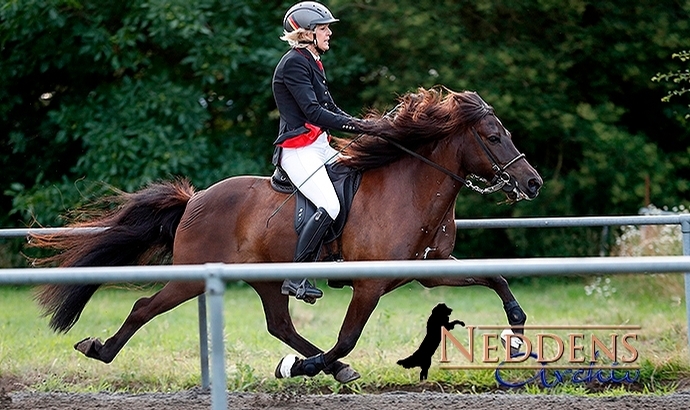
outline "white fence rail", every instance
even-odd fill
[[[157,266],[10,269],[0,269],[0,284],[86,283],[189,280],[205,280],[210,314],[211,349],[211,397],[213,410],[227,409],[227,401],[223,330],[223,297],[226,282],[237,280],[281,280],[287,277],[341,279],[359,277],[414,277],[419,278],[441,276],[488,276],[492,275],[515,276],[635,273],[685,273],[686,306],[689,321],[688,338],[690,342],[690,251],[690,214],[676,215],[616,217],[544,218],[456,220],[456,226],[460,229],[525,227],[529,228],[625,225],[656,225],[681,224],[684,256],[672,256],[654,257],[491,259],[451,261],[387,261],[295,264],[291,263],[269,264],[220,264]],[[202,364],[202,384],[208,385],[204,375],[204,361],[206,356],[206,302],[200,298],[200,328]],[[37,229],[13,230],[0,230],[0,237],[20,237],[32,232],[42,232]]]
[[[545,228],[568,227],[586,227],[636,225],[665,225],[690,224],[690,214],[666,214],[663,215],[608,216],[574,217],[551,217],[517,218],[473,219],[455,219],[456,227],[463,229],[488,228]]]

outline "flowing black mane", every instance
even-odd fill
[[[344,152],[347,157],[340,160],[344,164],[362,170],[377,168],[399,159],[404,153],[381,137],[395,141],[408,148],[415,151],[432,142],[463,132],[489,113],[493,113],[493,109],[476,92],[455,92],[442,88],[427,89],[419,88],[416,93],[409,93],[401,97],[399,105],[391,115],[385,115],[373,113],[366,116],[370,122],[369,131],[348,146],[349,140],[338,140],[338,149],[345,147]]]

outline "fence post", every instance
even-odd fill
[[[201,385],[202,389],[206,390],[210,388],[208,349],[208,336],[207,315],[206,298],[205,294],[198,296],[198,318],[199,332],[200,354],[201,380]]]
[[[223,299],[225,288],[225,284],[221,278],[222,264],[207,264],[208,274],[206,281],[206,293],[208,300],[210,315],[211,347],[211,369],[212,373],[211,390],[211,398],[212,410],[227,410],[227,380],[225,370],[224,339]]]
[[[690,256],[690,214],[681,214],[680,218],[682,234],[683,252],[683,256]],[[687,325],[688,347],[690,353],[690,272],[684,272],[685,292],[685,297]]]

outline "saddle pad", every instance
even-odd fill
[[[336,163],[326,165],[326,169],[333,184],[341,206],[341,211],[324,238],[324,243],[330,242],[336,239],[342,234],[352,202],[361,181],[361,172],[343,165],[336,162]],[[298,190],[295,194],[296,202],[294,221],[295,229],[298,234],[301,232],[304,224],[316,211],[316,207],[303,195]],[[271,186],[278,192],[292,194],[296,189],[285,172],[277,166],[271,178]]]

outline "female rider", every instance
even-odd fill
[[[275,70],[272,81],[272,90],[280,116],[279,134],[274,143],[276,147],[272,162],[283,169],[293,183],[317,208],[317,212],[306,222],[298,239],[294,261],[314,261],[322,245],[323,236],[340,212],[339,201],[324,165],[337,159],[339,153],[330,146],[328,130],[331,129],[354,133],[361,132],[364,121],[354,118],[336,106],[329,91],[325,73],[320,58],[330,47],[329,41],[332,33],[328,25],[338,21],[324,5],[311,1],[296,3],[286,12],[283,23],[284,31],[281,40],[288,42],[291,48],[281,59]],[[323,293],[306,279],[299,281],[285,279],[281,291],[312,304]]]

